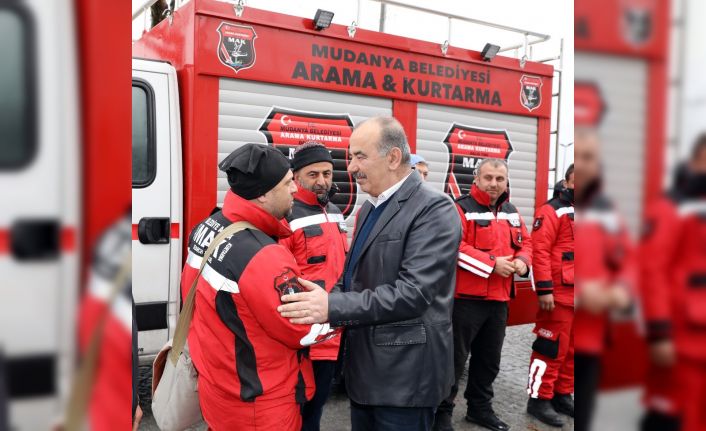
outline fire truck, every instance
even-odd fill
[[[617,204],[636,240],[638,236],[645,203],[663,191],[667,139],[667,96],[669,88],[668,73],[668,45],[670,29],[670,2],[666,0],[599,0],[595,1],[576,1],[575,6],[575,102],[588,110],[601,136],[606,192]],[[603,386],[607,388],[622,387],[640,382],[646,370],[646,357],[645,346],[635,324],[635,316],[615,319],[610,328],[609,345],[605,358]]]
[[[403,125],[413,153],[423,156],[429,164],[429,185],[456,198],[470,190],[475,166],[485,157],[503,158],[509,163],[511,196],[527,224],[532,224],[534,209],[546,201],[548,194],[552,124],[554,66],[548,64],[469,50],[370,30],[271,12],[215,0],[190,0],[133,43],[133,284],[141,355],[147,359],[156,353],[172,334],[179,306],[179,278],[189,234],[194,226],[222,203],[229,186],[225,175],[216,168],[220,160],[246,142],[274,146],[290,157],[295,146],[310,140],[323,142],[334,158],[334,181],[339,189],[333,201],[343,212],[349,233],[353,230],[355,214],[367,198],[347,173],[348,140],[355,125],[372,116],[395,116]],[[529,282],[518,279],[510,313],[511,325],[533,321],[537,303]],[[533,32],[518,30],[525,38]]]

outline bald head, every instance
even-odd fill
[[[370,137],[375,140],[380,153],[383,157],[395,148],[399,149],[402,155],[402,164],[410,164],[411,153],[404,129],[400,122],[393,117],[389,117],[377,116],[364,121],[356,126],[354,131],[359,129],[365,133],[370,133]]]

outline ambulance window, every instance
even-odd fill
[[[133,80],[132,91],[132,184],[133,188],[143,188],[149,186],[153,181],[156,174],[155,151],[154,124],[154,96],[151,87],[145,81],[139,80]]]
[[[5,170],[24,168],[35,155],[37,123],[35,119],[34,64],[35,54],[32,49],[32,24],[29,13],[13,2],[6,4],[2,2],[0,6],[0,169]]]

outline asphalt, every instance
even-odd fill
[[[507,328],[507,333],[503,349],[500,371],[494,385],[495,398],[493,405],[498,416],[509,424],[512,430],[542,431],[559,430],[545,425],[526,414],[527,395],[525,390],[531,346],[534,336],[531,331],[533,325],[521,325]],[[321,431],[350,431],[350,416],[349,401],[345,395],[337,394],[330,398],[325,408],[321,424]],[[159,430],[149,412],[149,397],[147,393],[151,378],[148,366],[140,369],[141,378],[140,383],[142,402],[145,414],[139,430]],[[465,401],[462,396],[465,386],[465,373],[460,385],[453,418],[453,426],[456,431],[475,430],[485,430],[479,426],[466,422],[463,416],[465,412]],[[565,416],[566,422],[562,430],[573,430],[573,420]],[[205,430],[206,426],[202,424],[192,430]]]

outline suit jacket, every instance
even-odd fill
[[[453,348],[451,319],[456,272],[455,268],[461,233],[460,220],[453,201],[447,196],[423,184],[418,173],[413,172],[392,197],[365,242],[352,277],[350,292],[342,292],[341,280],[329,296],[329,319],[332,325],[346,327],[346,346],[344,352],[346,387],[350,398],[358,404],[405,407],[436,407],[449,392],[453,381]],[[356,232],[374,207],[368,201],[361,209],[357,219]]]

